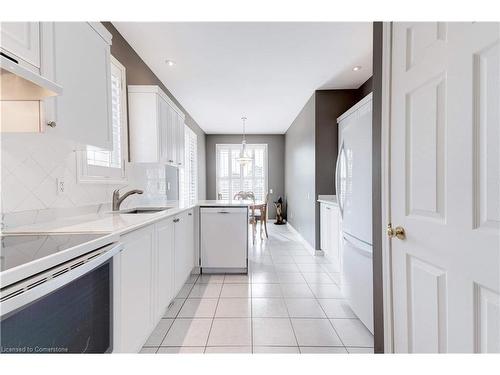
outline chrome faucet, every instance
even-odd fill
[[[120,198],[120,194],[119,190],[121,189],[117,189],[113,191],[112,202],[112,210],[115,211],[119,211],[121,205],[124,200],[129,196],[135,194],[143,194],[143,190],[136,189],[132,190],[131,190],[125,193]]]

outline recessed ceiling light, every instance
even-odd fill
[[[362,67],[360,66],[355,66],[351,69],[354,71],[358,71],[362,69]]]
[[[165,61],[168,66],[170,66],[170,67],[175,65],[175,61],[168,59]]]

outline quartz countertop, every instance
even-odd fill
[[[333,205],[337,206],[338,204],[336,195],[319,195],[317,201],[321,203]]]
[[[249,201],[216,200],[201,200],[191,205],[185,205],[175,201],[166,202],[165,206],[172,207],[164,211],[149,213],[132,214],[112,212],[108,211],[76,216],[66,217],[51,221],[14,227],[4,231],[5,234],[53,233],[111,233],[121,235],[164,219],[174,216],[192,208],[212,206],[221,207],[247,207],[253,203]],[[140,207],[148,207],[148,205],[143,203]],[[158,205],[150,205],[150,207],[158,207]],[[130,210],[135,207],[129,207]]]

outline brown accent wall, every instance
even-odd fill
[[[375,353],[384,353],[384,327],[383,304],[383,283],[382,238],[383,233],[382,212],[381,169],[382,151],[381,138],[382,116],[382,78],[383,22],[374,22],[373,35],[373,108],[372,135],[372,222],[373,244],[373,283],[374,331],[374,349]]]
[[[336,164],[338,152],[338,129],[337,118],[364,97],[372,91],[372,76],[357,89],[347,90],[317,90],[315,94],[316,101],[315,102],[316,109],[315,128],[315,196],[336,194],[334,178],[336,170]],[[320,240],[320,229],[319,225],[320,215],[320,210],[319,203],[316,202],[315,213],[316,229],[315,227],[316,243],[316,248],[319,248]]]
[[[372,76],[360,86],[357,90],[359,94],[359,98],[361,99],[373,91],[373,76]]]

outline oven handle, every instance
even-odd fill
[[[0,313],[2,317],[48,294],[73,281],[103,264],[123,249],[123,245],[119,243],[108,245],[109,249],[104,252],[100,255],[90,260],[86,263],[55,278],[47,281],[33,288],[6,300],[1,303]]]

